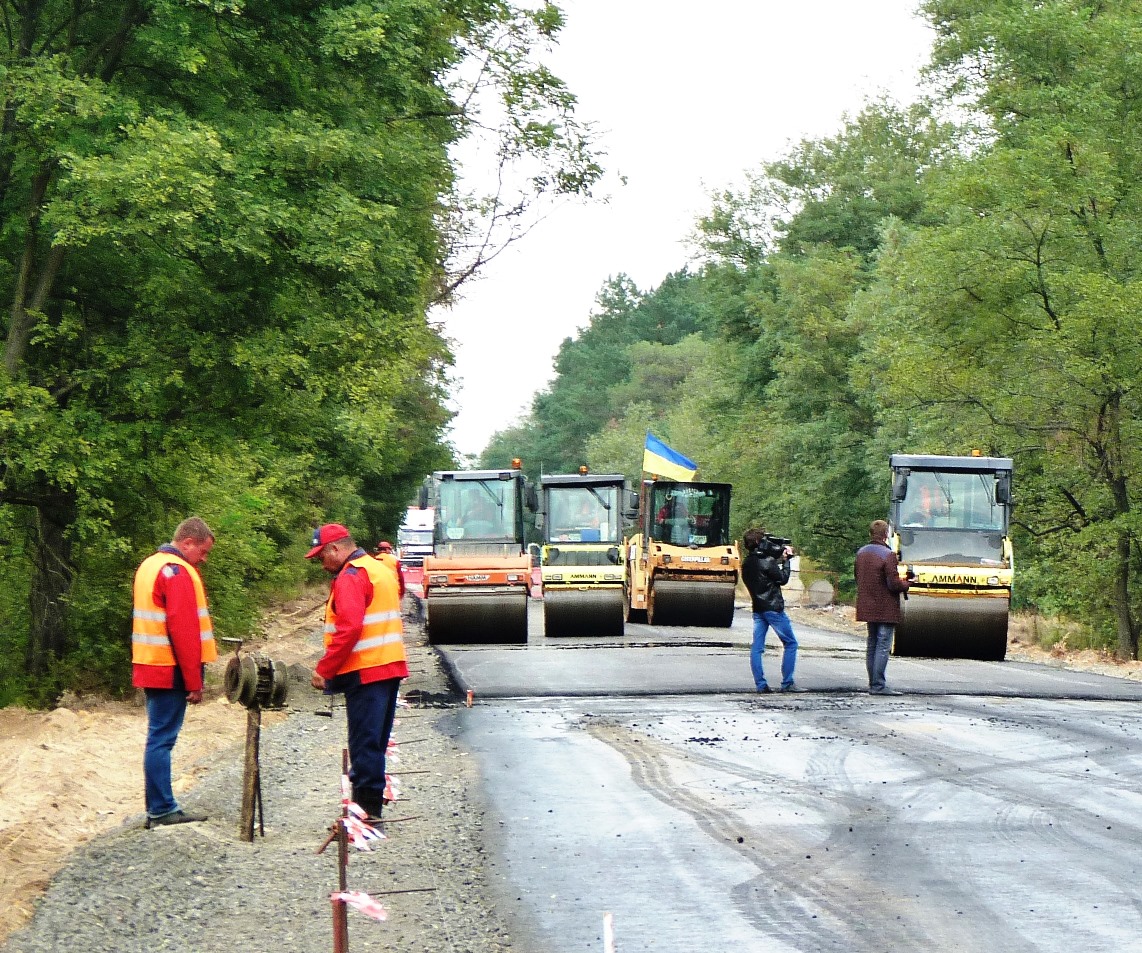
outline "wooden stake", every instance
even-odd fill
[[[348,953],[348,928],[347,905],[343,900],[333,900],[333,911],[334,953]],[[347,890],[348,836],[346,826],[340,821],[337,825],[338,857],[338,892],[344,894]],[[347,749],[342,750],[342,774],[347,775],[349,770],[348,753]],[[342,819],[348,816],[348,806],[342,806]]]
[[[255,813],[261,808],[259,754],[261,715],[260,708],[255,707],[247,710],[247,729],[245,745],[245,761],[243,781],[243,793],[239,837],[246,842],[253,842]]]

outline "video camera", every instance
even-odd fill
[[[766,535],[761,540],[758,547],[762,556],[777,559],[781,559],[784,555],[785,549],[791,546],[791,541],[790,539]]]

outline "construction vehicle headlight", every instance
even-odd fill
[[[672,560],[670,554],[663,554],[663,564],[669,564]]]
[[[546,578],[552,582],[562,582],[563,578],[561,573],[557,573],[555,574],[551,574]]]
[[[438,585],[443,585],[447,584],[447,575],[439,575],[430,577],[431,584]]]
[[[521,577],[516,574],[511,574],[507,575],[507,582],[515,582],[519,581]]]
[[[604,580],[618,580],[622,577],[620,575],[612,573],[608,573],[603,576]]]
[[[998,576],[992,576],[987,579],[987,584],[993,586],[997,586],[1000,584],[1000,580]]]
[[[730,556],[722,556],[720,560],[721,564],[726,565],[730,563]]]

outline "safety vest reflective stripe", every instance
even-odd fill
[[[372,601],[366,606],[361,633],[351,652],[337,674],[342,674],[363,669],[381,666],[405,660],[397,580],[389,568],[373,557],[364,555],[348,563],[366,572],[373,586]],[[336,618],[333,608],[332,592],[326,608],[324,640],[327,647],[331,644],[336,628]]]
[[[395,619],[399,620],[402,614],[398,611],[388,611],[378,613],[366,614],[362,623],[367,626],[376,623],[390,621]],[[323,629],[324,633],[332,633],[336,631],[336,625],[333,623],[326,623]]]
[[[133,591],[134,601],[132,643],[132,662],[137,664],[173,667],[176,663],[166,627],[167,614],[164,608],[156,603],[153,597],[154,586],[159,574],[166,565],[175,564],[185,569],[191,579],[196,599],[201,643],[201,661],[205,663],[217,659],[217,650],[204,587],[197,571],[192,565],[173,553],[159,551],[143,561],[135,575]]]
[[[357,644],[358,650],[362,650],[403,641],[401,633],[394,633],[374,637],[366,639],[360,639]]]
[[[135,632],[132,637],[133,644],[154,645],[160,645],[169,646],[169,638],[165,635],[153,636],[155,635],[141,635]]]

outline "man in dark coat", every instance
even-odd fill
[[[854,569],[857,583],[856,619],[867,623],[867,641],[866,662],[870,694],[897,695],[902,693],[887,689],[886,668],[895,629],[901,618],[900,594],[907,594],[910,581],[899,576],[897,556],[887,544],[889,525],[883,520],[874,520],[870,526],[870,542],[857,552]]]
[[[782,674],[781,692],[798,692],[802,690],[794,683],[794,673],[798,644],[789,619],[784,610],[784,601],[781,587],[788,583],[790,575],[789,559],[794,552],[787,546],[773,548],[763,528],[754,528],[746,531],[742,540],[748,553],[742,564],[742,579],[751,596],[754,625],[750,661],[757,692],[764,693],[770,692],[763,670],[763,658],[766,632],[772,626],[784,646],[781,670]]]

